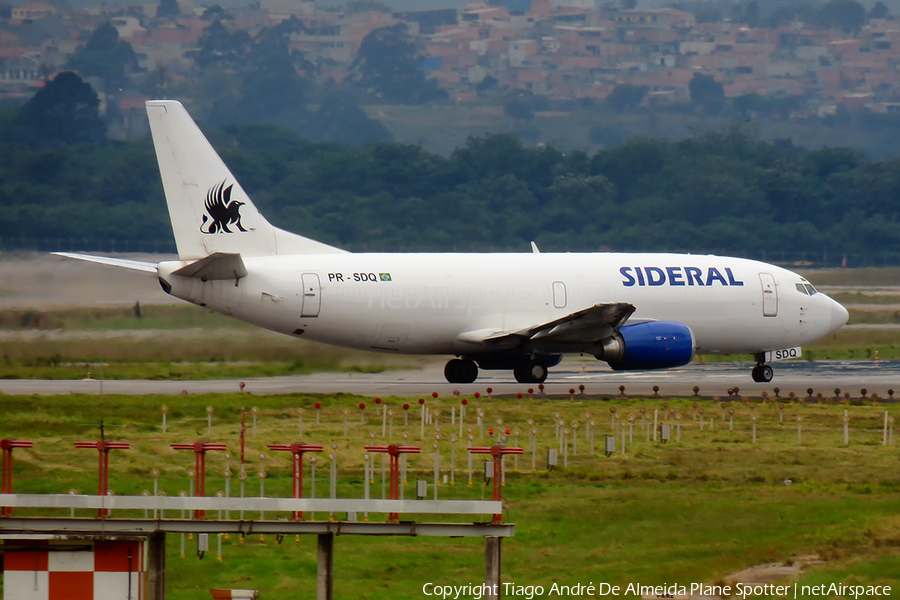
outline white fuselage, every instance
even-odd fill
[[[805,279],[783,268],[751,260],[713,256],[650,253],[538,254],[496,254],[310,254],[243,258],[248,274],[241,279],[208,281],[171,274],[187,262],[166,262],[159,264],[159,277],[170,284],[173,296],[281,333],[345,347],[412,354],[463,354],[480,352],[458,337],[466,332],[485,330],[510,331],[545,323],[599,303],[628,302],[638,308],[628,323],[652,320],[676,321],[687,325],[694,334],[697,353],[755,353],[807,344],[846,323],[846,310],[823,293],[805,294],[794,287]]]

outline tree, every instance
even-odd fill
[[[623,112],[637,107],[644,98],[648,91],[648,87],[644,86],[636,86],[628,84],[620,84],[615,87],[606,101],[608,105],[619,112]]]
[[[85,76],[95,76],[104,79],[105,91],[110,92],[125,86],[127,82],[127,75],[138,67],[137,57],[130,43],[119,40],[118,30],[108,21],[98,26],[90,35],[87,42],[70,56],[67,66]]]
[[[302,54],[289,49],[289,36],[291,32],[301,26],[298,20],[294,19],[283,22],[276,26],[262,30],[253,41],[247,58],[248,68],[243,75],[242,110],[253,116],[254,120],[294,122],[297,116],[305,116],[305,109],[308,82],[298,74],[298,68],[308,72],[314,70],[314,66],[303,58]]]
[[[156,15],[159,18],[169,18],[173,19],[181,16],[181,10],[176,0],[160,0]]]
[[[35,132],[41,139],[62,141],[67,143],[90,142],[99,142],[105,139],[105,125],[99,115],[99,99],[93,88],[75,73],[67,71],[59,74],[36,93],[30,101],[22,107],[19,117],[19,121],[23,127]]]
[[[349,14],[353,14],[372,11],[383,13],[391,13],[392,11],[390,7],[377,0],[350,0],[346,5],[345,11]]]
[[[244,64],[251,40],[250,36],[245,30],[238,30],[231,32],[222,24],[221,20],[215,19],[211,25],[205,28],[198,44],[198,48],[186,54],[193,59],[196,66],[202,70],[214,68],[234,69]]]
[[[447,93],[439,87],[435,79],[428,79],[419,67],[421,59],[415,40],[409,33],[407,25],[401,22],[393,26],[376,29],[364,38],[356,57],[351,65],[355,84],[386,101],[407,104],[420,104],[448,97]]]
[[[366,114],[359,106],[339,96],[332,96],[324,99],[314,118],[310,122],[310,126],[305,132],[309,138],[316,141],[358,145],[392,142],[394,137],[381,122],[370,118]]]
[[[220,5],[216,4],[205,8],[200,18],[205,21],[212,22],[234,18]]]
[[[504,114],[518,121],[526,121],[534,119],[534,114],[532,106],[527,102],[520,98],[515,98],[504,104]]]
[[[887,6],[880,0],[878,0],[870,11],[869,14],[869,19],[883,19],[890,18],[890,12]]]
[[[724,85],[718,82],[710,75],[703,75],[699,73],[695,73],[689,84],[689,89],[692,105],[700,112],[708,114],[717,114],[724,108],[725,102]]]
[[[866,22],[866,10],[864,6],[854,0],[829,0],[822,8],[819,12],[818,19],[821,24],[834,29],[839,29],[847,33],[853,33],[859,31]]]

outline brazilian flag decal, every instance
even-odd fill
[[[380,281],[388,282],[392,281],[391,274],[389,273],[379,273],[379,277]]]

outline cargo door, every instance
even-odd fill
[[[760,273],[759,276],[761,284],[762,294],[762,311],[764,317],[777,317],[778,303],[777,291],[774,276],[768,273]]]
[[[318,275],[313,273],[304,273],[302,276],[303,294],[302,298],[301,317],[317,317],[319,314],[321,303],[320,281]]]

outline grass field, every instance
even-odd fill
[[[849,405],[786,403],[783,422],[776,404],[759,400],[732,401],[727,407],[735,410],[733,432],[722,418],[722,408],[710,399],[574,399],[471,399],[466,423],[480,437],[474,417],[476,408],[485,410],[486,430],[500,417],[505,428],[524,430],[530,417],[539,431],[538,471],[530,472],[531,453],[519,458],[519,473],[508,460],[505,520],[516,523],[517,535],[503,544],[504,581],[532,585],[639,582],[643,584],[721,582],[746,567],[773,562],[790,565],[801,555],[817,555],[824,563],[802,571],[800,582],[836,581],[892,585],[900,598],[900,511],[898,507],[897,449],[881,446],[884,410],[900,418],[900,409],[856,400]],[[381,421],[375,417],[371,400],[348,396],[256,396],[236,394],[180,397],[0,396],[3,435],[34,440],[35,448],[15,450],[16,492],[28,493],[93,492],[96,488],[96,452],[72,449],[71,441],[98,438],[102,418],[108,438],[132,442],[132,449],[112,454],[113,489],[120,495],[151,489],[150,468],[161,468],[160,489],[172,495],[188,488],[187,470],[194,458],[167,445],[205,438],[228,443],[233,452],[237,449],[240,406],[260,408],[256,433],[248,416],[248,456],[253,457],[268,444],[297,440],[297,407],[305,408],[303,440],[318,443],[338,442],[339,497],[362,497],[362,447],[371,431],[381,438]],[[424,583],[475,584],[483,577],[483,546],[476,540],[339,537],[336,543],[336,597],[384,599],[421,597]],[[262,591],[261,599],[315,597],[315,538],[246,541],[226,540],[223,561],[180,557],[179,537],[170,535],[168,583],[170,600],[207,599],[210,587],[251,587]],[[675,408],[682,417],[681,442],[652,443],[636,424],[625,457],[589,453],[584,414],[592,412],[598,447],[610,427],[611,407],[626,419],[643,407],[651,411]],[[577,455],[570,445],[568,466],[547,472],[543,458],[548,447],[557,446],[553,425],[557,411],[565,421],[579,420]],[[440,486],[441,498],[483,499],[491,494],[479,481],[465,486],[465,455],[461,443],[456,449],[456,486]],[[274,452],[267,460],[266,495],[290,496],[289,459]],[[394,440],[405,430],[420,445],[419,413],[413,398],[409,426],[395,416]],[[410,479],[431,477],[431,450],[410,460]],[[208,494],[223,489],[221,456],[209,456]],[[447,422],[459,398],[441,398],[428,404],[441,410],[445,435],[459,430]],[[846,409],[850,416],[850,445],[844,447],[841,417]],[[162,435],[160,404],[168,403],[168,434]],[[318,473],[319,495],[327,488],[327,468],[322,464]],[[206,405],[215,409],[212,435],[207,436]],[[360,424],[358,402],[368,403],[368,425]],[[441,450],[445,473],[450,461],[450,443],[444,440]],[[693,401],[704,410],[704,432],[694,417]],[[351,409],[346,439],[340,410]],[[757,415],[757,444],[752,443],[751,415]],[[803,416],[802,445],[797,441],[797,415]],[[314,402],[322,402],[321,423],[316,426]],[[390,398],[385,401],[399,413],[403,399]],[[426,444],[431,442],[434,427],[425,427]],[[258,486],[248,485],[247,495],[258,494]],[[377,478],[372,493],[379,498],[380,482]],[[247,466],[253,472],[260,467],[258,459]]]
[[[376,372],[387,369],[416,367],[428,358],[365,352],[338,348],[276,334],[195,306],[185,305],[144,305],[138,318],[132,306],[33,310],[7,309],[0,312],[0,378],[79,379],[87,377],[114,379],[161,379],[182,380],[256,377],[300,374],[319,371]],[[900,359],[900,345],[896,331],[844,329],[803,348],[806,360]],[[851,310],[851,323],[889,324],[900,323],[900,313],[892,308]],[[697,358],[712,361],[751,361],[751,356],[720,355]]]

